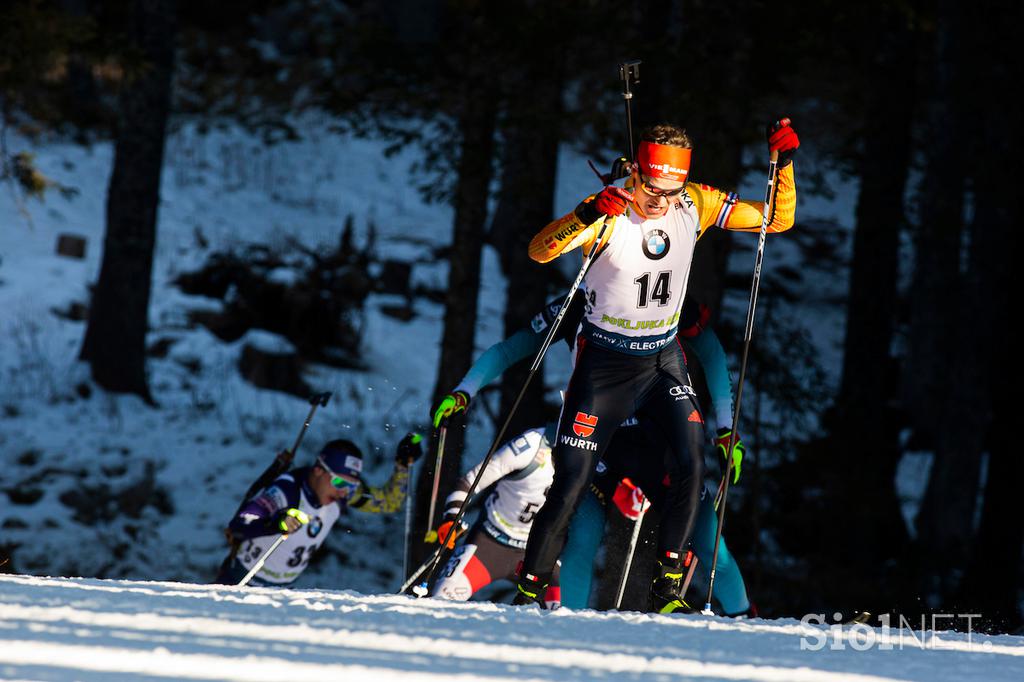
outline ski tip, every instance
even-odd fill
[[[861,611],[856,613],[853,617],[843,624],[849,625],[858,624],[866,624],[870,621],[872,614],[867,611]]]

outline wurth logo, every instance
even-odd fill
[[[572,225],[561,229],[554,233],[551,238],[557,242],[561,242],[571,237],[584,226],[572,224]]]
[[[578,438],[566,435],[562,435],[560,438],[561,443],[567,446],[595,452],[598,448],[597,443],[586,440],[583,438]]]
[[[576,435],[585,438],[590,437],[593,433],[598,422],[598,417],[595,415],[591,415],[578,411],[573,426],[573,430]]]

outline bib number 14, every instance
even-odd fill
[[[656,301],[659,306],[663,306],[667,305],[671,297],[671,289],[670,285],[671,271],[662,271],[657,274],[652,290],[651,283],[652,272],[645,273],[634,280],[639,289],[638,302],[638,308],[646,308],[651,300]]]

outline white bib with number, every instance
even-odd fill
[[[325,539],[340,515],[340,506],[334,503],[315,508],[307,498],[304,488],[300,487],[300,503],[298,508],[309,516],[309,522],[287,537],[268,559],[257,575],[260,580],[276,584],[290,584],[302,573],[312,556]],[[246,569],[250,569],[276,540],[278,534],[257,537],[242,543],[237,558]],[[272,486],[265,494],[274,494],[275,490]]]
[[[485,503],[487,519],[490,525],[513,540],[525,542],[528,538],[534,517],[545,501],[547,492],[552,483],[554,472],[550,456],[550,447],[543,437],[543,430],[535,429],[526,432],[510,441],[495,454],[495,464],[503,467],[512,473],[501,478]],[[539,464],[523,478],[517,478],[516,474],[536,460]]]
[[[616,218],[612,235],[607,245],[588,273],[585,284],[587,305],[583,324],[585,336],[597,345],[629,354],[645,355],[656,352],[672,340],[675,334],[685,293],[695,245],[700,231],[699,215],[689,195],[683,191],[680,201],[658,219],[646,220],[635,211]]]

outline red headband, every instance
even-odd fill
[[[642,141],[639,146],[638,153],[638,161],[641,173],[648,176],[661,178],[685,183],[689,170],[692,149],[657,144],[652,142]]]

